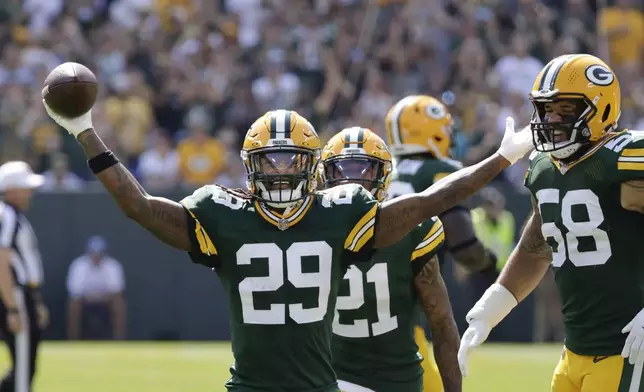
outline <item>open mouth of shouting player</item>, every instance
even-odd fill
[[[591,134],[588,128],[588,121],[597,111],[595,105],[585,97],[572,96],[568,97],[559,95],[556,99],[535,97],[531,99],[535,110],[531,122],[535,146],[538,151],[550,152],[554,158],[565,160],[572,160],[584,153],[589,142]]]

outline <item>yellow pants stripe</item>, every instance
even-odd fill
[[[424,331],[422,327],[416,325],[415,330],[415,340],[418,347],[418,352],[423,358],[421,365],[423,369],[423,392],[434,392],[443,390],[443,386],[441,376],[433,356],[430,350],[430,346],[428,342]]]

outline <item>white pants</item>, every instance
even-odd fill
[[[363,387],[346,381],[338,380],[338,385],[341,391],[344,392],[375,392],[374,390]]]

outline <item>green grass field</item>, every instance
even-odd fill
[[[228,376],[228,367],[232,359],[229,343],[58,343],[48,342],[43,345],[39,361],[39,369],[35,392],[188,392],[225,391],[223,385]],[[549,390],[551,374],[560,355],[561,345],[501,345],[487,344],[474,353],[471,365],[471,375],[465,379],[464,390],[468,392],[515,392],[519,384],[522,392],[541,392]],[[0,355],[0,370],[8,365],[8,357]]]

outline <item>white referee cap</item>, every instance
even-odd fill
[[[26,162],[20,161],[10,161],[0,166],[0,193],[10,189],[32,189],[40,187],[44,182],[44,177],[34,173],[30,166]]]

